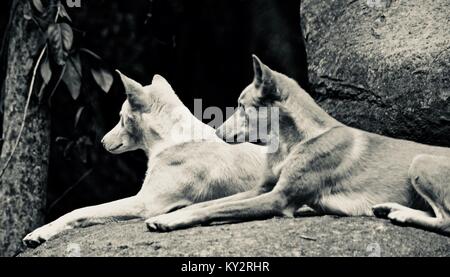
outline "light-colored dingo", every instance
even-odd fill
[[[23,241],[30,247],[34,247],[65,230],[117,220],[140,218],[144,219],[176,210],[192,204],[228,196],[248,190],[255,186],[265,167],[265,156],[263,147],[250,144],[229,145],[216,136],[214,129],[195,118],[179,99],[168,82],[161,76],[155,75],[151,85],[145,87],[133,80],[119,73],[127,94],[127,98],[120,113],[120,121],[101,141],[109,152],[117,154],[140,149],[146,152],[149,160],[147,173],[140,192],[135,196],[105,204],[79,209],[69,213],[48,224],[37,229],[26,236]]]

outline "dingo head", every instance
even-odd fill
[[[118,124],[107,134],[103,137],[102,142],[106,150],[114,154],[118,154],[139,149],[148,152],[151,146],[165,138],[170,132],[175,120],[173,117],[173,110],[182,105],[169,83],[160,75],[155,75],[151,85],[145,87],[137,82],[118,72],[123,82],[127,98],[122,107]]]
[[[253,56],[254,76],[253,82],[243,91],[238,100],[239,106],[238,110],[218,129],[217,135],[227,141],[242,142],[243,138],[246,139],[250,138],[250,142],[258,140],[264,143],[270,143],[268,151],[277,151],[281,136],[284,143],[298,142],[304,139],[318,134],[324,130],[340,124],[317,105],[312,97],[299,86],[296,81],[282,74],[272,70],[261,62],[256,56]]]
[[[242,141],[269,143],[269,133],[278,130],[278,109],[277,102],[281,101],[283,97],[276,84],[276,74],[278,74],[265,65],[253,54],[254,79],[252,83],[243,91],[238,101],[239,105],[237,111],[217,130],[217,135],[228,142],[244,142]]]

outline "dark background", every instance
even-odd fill
[[[251,53],[256,53],[267,65],[296,79],[303,87],[307,88],[306,65],[304,49],[301,40],[299,12],[300,0],[132,0],[127,1],[113,0],[81,0],[82,7],[68,9],[75,32],[75,46],[87,48],[100,55],[111,69],[118,69],[132,78],[144,84],[149,84],[155,72],[168,79],[184,104],[193,111],[194,98],[203,99],[203,106],[234,107],[241,90],[252,81]],[[47,221],[79,207],[110,201],[137,193],[143,180],[147,161],[143,153],[137,152],[114,156],[108,153],[101,147],[100,140],[116,123],[121,105],[125,98],[121,83],[115,80],[112,90],[106,94],[84,77],[81,97],[75,102],[62,84],[52,100],[52,139],[48,196]],[[3,36],[8,19],[10,1],[2,1],[0,5],[0,31]],[[74,127],[75,114],[80,107],[84,107],[80,122]],[[89,76],[88,69],[83,68],[83,76]]]

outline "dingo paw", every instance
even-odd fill
[[[383,203],[385,204],[380,204],[372,207],[372,210],[375,216],[381,218],[385,218],[387,219],[391,213],[399,211],[404,211],[405,209],[405,207],[399,204],[395,203]]]
[[[427,217],[429,216],[426,212],[412,209],[395,203],[384,203],[386,204],[375,205],[372,209],[375,216],[388,219],[392,222],[397,224],[402,225],[408,224],[414,222],[414,218],[416,218],[419,216],[423,216]]]
[[[24,237],[23,242],[26,246],[31,248],[35,248],[43,243],[49,239],[57,233],[52,230],[51,226],[45,225],[35,230]]]
[[[162,216],[158,216],[149,219],[145,222],[149,231],[152,232],[167,232],[171,231],[170,224],[169,220],[166,217],[166,219]]]
[[[392,222],[400,224],[406,224],[410,222],[412,217],[414,217],[414,214],[410,214],[412,213],[408,211],[394,211],[396,212],[391,212],[388,216],[388,217]]]
[[[191,217],[189,214],[174,212],[175,213],[166,214],[150,218],[146,222],[147,227],[150,232],[169,232],[177,229],[181,229],[189,227],[193,225],[189,222]]]

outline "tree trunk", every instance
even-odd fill
[[[34,94],[31,99],[25,126],[17,148],[1,180],[0,191],[0,256],[13,256],[22,249],[21,239],[29,232],[43,223],[46,194],[50,140],[50,114],[47,105],[39,105],[36,95]],[[16,11],[13,15],[9,37],[6,76],[3,88],[4,98],[4,111],[2,136],[4,140],[0,158],[0,168],[3,168],[12,150],[19,133],[34,65],[44,42],[44,37],[34,22],[25,18],[24,13],[30,14],[30,5],[26,5],[27,0],[17,0],[12,3],[12,8],[16,7]]]

